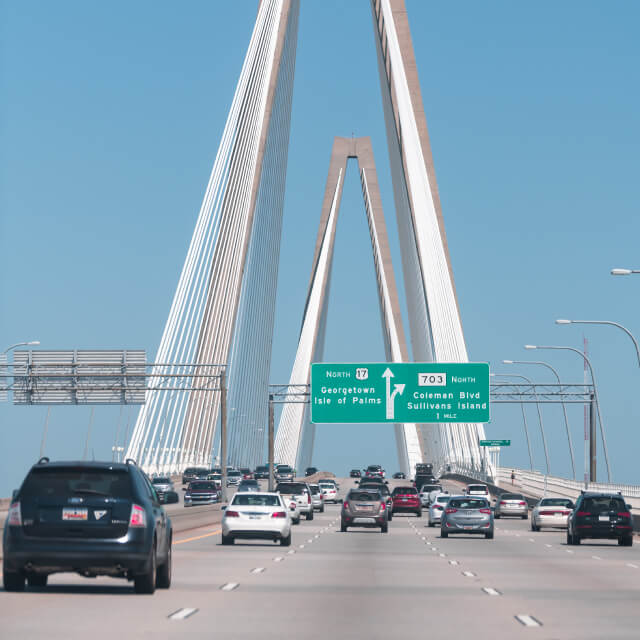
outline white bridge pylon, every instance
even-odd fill
[[[407,362],[408,355],[399,302],[371,142],[369,137],[351,138],[335,137],[333,145],[308,293],[297,352],[290,380],[291,385],[309,384],[311,362],[322,361],[324,344],[331,273],[337,223],[348,159],[357,159],[374,260],[386,358],[390,362]],[[309,405],[293,403],[284,405],[276,435],[275,459],[300,469],[310,465],[315,435],[315,425],[309,422]],[[407,473],[423,458],[416,424],[396,424],[395,428],[399,466]]]

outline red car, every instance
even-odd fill
[[[418,517],[422,517],[422,507],[420,497],[415,487],[407,486],[403,486],[394,488],[391,496],[392,498],[392,514],[400,513],[404,512],[415,513]]]
[[[254,475],[252,471],[250,469],[246,468],[242,468],[238,470],[240,471],[242,475],[242,479],[254,479]]]

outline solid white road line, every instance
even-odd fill
[[[497,596],[501,595],[501,592],[493,588],[487,587],[483,587],[482,590],[488,595],[493,596]]]
[[[542,626],[542,623],[531,616],[527,614],[519,614],[514,617],[523,625],[529,627],[537,627]]]
[[[231,582],[232,583],[227,583],[221,586],[219,590],[226,591],[231,591],[239,587],[239,583],[235,583]]]
[[[197,612],[199,610],[196,608],[181,608],[168,616],[169,619],[174,620],[183,620],[189,617]]]
[[[476,574],[470,571],[463,571],[462,574],[463,576],[468,577],[476,577]]]
[[[259,567],[251,569],[250,573],[254,574],[258,574],[264,572],[265,570],[266,569],[262,567]]]

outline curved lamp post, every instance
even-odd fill
[[[619,268],[615,268],[610,271],[611,275],[618,276],[623,276],[640,273],[640,270],[633,269]]]
[[[23,346],[36,346],[40,345],[40,341],[36,340],[34,341],[29,341],[19,342],[15,344],[11,345],[11,346],[4,350],[3,354],[6,354],[10,351],[18,347]]]
[[[588,365],[594,389],[594,393],[600,426],[601,436],[603,443],[603,447],[607,471],[608,482],[611,483],[611,477],[609,461],[603,422],[601,416],[600,404],[597,389],[593,368],[589,359],[583,352],[576,348],[567,346],[547,346],[525,345],[524,348],[529,350],[536,349],[563,350],[573,351],[581,356]]]
[[[569,450],[573,476],[574,481],[576,479],[576,475],[574,455],[572,441],[568,421],[565,403],[563,399],[561,402],[562,406]],[[528,364],[545,366],[553,372],[557,380],[558,384],[561,384],[560,378],[558,373],[554,367],[547,363],[542,361],[523,361],[503,360],[503,364],[523,364],[528,365]]]

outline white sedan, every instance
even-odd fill
[[[335,503],[339,501],[338,494],[338,489],[335,483],[331,482],[327,482],[319,481],[318,485],[323,494],[325,505],[327,502],[331,502]]]
[[[235,494],[229,506],[225,508],[222,521],[222,545],[232,545],[237,538],[250,539],[267,539],[275,542],[280,541],[281,546],[291,546],[291,523],[290,508],[278,493],[241,492]]]
[[[538,531],[543,527],[567,528],[569,515],[573,509],[574,505],[570,499],[562,498],[543,498],[535,506],[531,514],[531,531]]]

